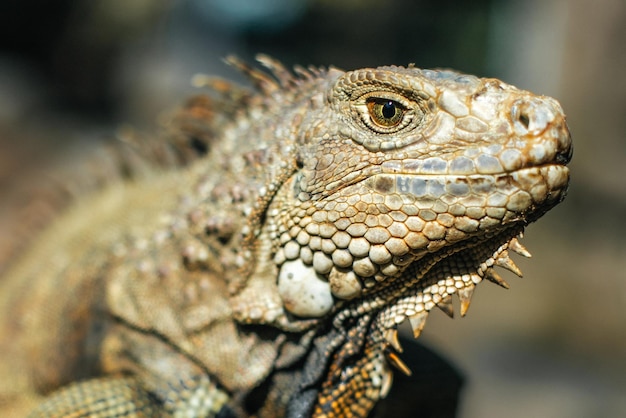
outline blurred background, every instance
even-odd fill
[[[258,52],[268,53],[289,65],[333,65],[342,68],[414,63],[420,67],[448,67],[482,76],[497,77],[518,87],[558,98],[566,111],[575,146],[570,193],[565,202],[528,229],[524,243],[533,254],[532,260],[516,259],[526,276],[522,280],[503,272],[512,287],[509,291],[487,284],[479,286],[467,318],[451,320],[438,310],[431,317],[420,340],[450,360],[467,378],[459,416],[467,418],[512,417],[626,417],[626,76],[626,2],[622,0],[476,0],[471,2],[446,0],[91,0],[3,0],[0,4],[0,266],[10,261],[23,217],[45,224],[47,207],[37,207],[37,197],[46,194],[50,168],[80,159],[83,153],[112,138],[125,123],[145,132],[155,132],[160,116],[194,91],[189,81],[196,72],[238,78],[220,59],[232,52],[249,61]]]

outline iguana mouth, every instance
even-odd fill
[[[435,206],[447,206],[448,212],[454,216],[462,216],[471,207],[491,208],[489,216],[508,222],[538,211],[536,218],[563,199],[569,180],[569,170],[566,166],[558,164],[545,164],[540,166],[533,166],[499,174],[440,175],[401,173],[394,174],[384,173],[374,175],[362,182],[369,189],[382,195],[399,195],[406,201],[412,201],[418,207],[425,209]]]
[[[472,194],[484,194],[492,192],[510,179],[523,186],[517,179],[540,176],[544,178],[545,185],[551,189],[558,189],[563,188],[567,185],[569,168],[560,164],[542,164],[544,165],[521,168],[513,171],[488,174],[475,173],[469,175],[413,173],[408,172],[398,173],[386,173],[374,174],[361,182],[373,191],[383,194],[395,194],[406,195],[422,199],[440,199],[446,195],[460,197]],[[525,179],[528,186],[523,188],[529,191],[538,185]]]

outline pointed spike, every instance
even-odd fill
[[[280,89],[279,83],[266,73],[250,66],[236,56],[230,55],[224,59],[225,63],[234,67],[247,76],[250,81],[260,90],[266,94],[271,94]]]
[[[215,78],[209,76],[204,74],[194,74],[191,79],[191,83],[193,87],[197,88],[208,87],[213,87],[213,83],[215,82]]]
[[[445,297],[438,303],[437,302],[437,307],[441,309],[443,312],[451,318],[454,318],[454,309],[451,295],[449,295]]]
[[[506,281],[496,272],[491,268],[485,271],[485,278],[490,281],[506,289],[509,289],[510,287]]]
[[[499,256],[495,261],[495,264],[512,272],[519,277],[523,277],[522,271],[520,269],[513,261],[508,255],[508,251]]]
[[[421,312],[409,317],[409,321],[411,325],[413,332],[414,338],[418,339],[425,325],[427,316],[428,316],[428,311],[423,311]]]
[[[460,302],[460,313],[463,318],[465,316],[469,308],[475,287],[474,285],[472,285],[459,289],[458,293]]]
[[[396,353],[392,352],[388,352],[387,354],[387,358],[390,363],[396,368],[406,375],[407,376],[411,376],[412,372],[408,366],[402,361]]]
[[[293,68],[295,73],[303,79],[306,80],[310,80],[314,78],[312,73],[308,70],[303,67],[295,64]]]
[[[399,341],[397,329],[393,328],[385,331],[384,336],[385,339],[397,352],[402,353],[403,349]]]
[[[274,75],[279,82],[283,88],[289,87],[293,83],[294,79],[293,75],[285,68],[281,62],[267,55],[263,54],[257,54],[256,58],[258,62],[262,64],[266,68]]]
[[[382,382],[381,386],[380,395],[382,399],[386,398],[392,386],[393,380],[393,373],[387,367],[386,369],[383,373],[382,378]]]
[[[517,238],[514,238],[510,240],[508,247],[509,249],[522,256],[528,258],[532,257],[531,253],[519,242]]]
[[[307,67],[308,71],[314,76],[316,77],[320,77],[323,76],[326,71],[326,68],[322,67],[318,67],[311,65]]]

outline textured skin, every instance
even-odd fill
[[[199,151],[180,167],[113,184],[80,200],[52,225],[0,282],[0,403],[4,417],[35,409],[32,416],[181,416],[364,416],[390,391],[393,368],[410,374],[402,359],[396,326],[408,319],[418,337],[429,311],[436,306],[451,314],[451,296],[458,294],[465,315],[475,285],[485,279],[507,286],[492,268],[498,265],[520,274],[508,251],[528,255],[517,239],[524,227],[562,200],[567,189],[571,142],[562,111],[556,100],[519,90],[499,81],[450,72],[391,67],[351,71],[296,68],[294,76],[269,58],[259,57],[273,77],[231,58],[230,63],[246,73],[257,87],[253,93],[219,80],[198,79],[212,90],[212,96],[193,99],[174,122],[180,128],[170,141],[180,157],[187,150]]]

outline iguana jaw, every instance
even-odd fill
[[[404,286],[396,286],[397,297],[381,310],[377,318],[378,326],[389,345],[399,352],[403,351],[398,342],[396,327],[408,319],[415,338],[419,337],[424,327],[429,313],[435,306],[451,317],[455,316],[452,301],[453,295],[458,295],[460,302],[460,315],[465,316],[469,308],[475,287],[485,279],[508,289],[509,285],[493,268],[502,267],[521,277],[523,273],[510,257],[510,251],[529,258],[531,254],[518,242],[523,228],[520,224],[504,234],[494,237],[488,241],[455,251],[452,249],[442,257],[437,254],[424,258],[408,268],[405,276],[413,275],[405,280]],[[515,235],[511,239],[511,233]]]
[[[377,174],[353,186],[349,192],[361,199],[354,207],[363,206],[363,213],[378,207],[375,201],[367,202],[367,193],[380,197],[388,212],[379,214],[376,225],[367,225],[370,215],[364,215],[360,221],[353,221],[360,216],[357,212],[346,229],[342,231],[340,219],[331,218],[334,209],[345,207],[345,216],[350,215],[350,198],[338,203],[329,212],[312,205],[308,209],[300,208],[303,220],[310,211],[310,221],[301,222],[296,241],[287,241],[274,258],[280,266],[278,287],[287,311],[301,317],[322,317],[341,308],[348,301],[360,297],[368,301],[360,311],[389,310],[401,293],[405,294],[406,288],[414,288],[432,277],[436,270],[427,274],[432,267],[454,261],[456,256],[446,261],[448,256],[474,248],[481,253],[470,257],[476,272],[470,271],[468,265],[463,273],[466,282],[475,284],[485,277],[498,281],[495,271],[484,267],[485,263],[498,264],[518,271],[501,246],[520,233],[524,225],[536,219],[563,199],[568,182],[569,170],[563,165],[551,164],[525,168],[504,174],[463,176],[433,176],[406,174]],[[414,303],[444,306],[450,292],[436,296],[442,285],[438,285],[433,304],[429,299]],[[401,323],[408,314],[393,320],[393,324]],[[329,252],[324,246],[324,242],[332,246]],[[471,290],[464,290],[460,295],[470,294]],[[295,285],[290,277],[299,280]],[[431,265],[417,270],[417,266]]]
[[[418,338],[425,325],[429,313],[435,305],[448,315],[453,318],[452,295],[458,295],[460,302],[460,313],[463,317],[468,311],[473,293],[476,285],[486,279],[508,289],[508,285],[494,268],[501,267],[521,277],[523,273],[510,257],[510,251],[529,258],[531,254],[519,242],[525,226],[537,219],[565,198],[569,177],[569,171],[567,167],[555,164],[525,169],[519,177],[512,173],[515,178],[529,178],[529,171],[537,171],[546,182],[546,186],[533,204],[528,206],[516,216],[509,216],[501,219],[503,230],[486,234],[483,238],[474,237],[426,255],[410,264],[403,273],[401,279],[382,292],[387,294],[380,305],[382,309],[377,318],[378,326],[388,345],[398,352],[402,351],[397,338],[397,326],[408,319],[415,338]],[[400,360],[395,356],[391,361],[395,365]]]

